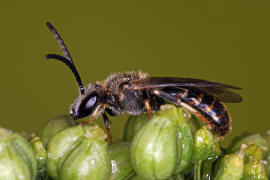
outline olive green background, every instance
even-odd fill
[[[193,77],[235,85],[244,88],[239,92],[244,98],[244,102],[237,104],[227,104],[228,109],[232,116],[233,122],[233,137],[245,131],[254,132],[262,132],[270,128],[269,107],[270,48],[270,20],[269,1],[232,0],[194,1],[99,1],[51,1],[2,1],[0,8],[0,51],[1,111],[0,126],[20,131],[35,131],[47,120],[63,113],[69,113],[69,107],[77,95],[78,88],[73,76],[69,69],[61,63],[54,61],[45,62],[43,57],[48,53],[62,53],[51,33],[45,25],[47,21],[51,22],[59,31],[67,45],[85,84],[103,79],[110,74],[118,71],[142,70],[147,72],[151,75],[158,76]],[[120,139],[127,114],[121,117],[111,117],[113,138]],[[98,118],[97,122],[102,124],[102,119]]]

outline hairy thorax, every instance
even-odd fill
[[[142,80],[148,78],[148,74],[140,71],[138,72],[130,72],[118,73],[108,76],[105,80],[101,82],[101,85],[105,88],[109,95],[108,97],[108,101],[107,103],[109,107],[108,108],[112,110],[115,115],[118,115],[122,113],[122,112],[126,112],[132,115],[137,115],[144,111],[144,106],[143,95],[141,91],[135,90],[131,88],[132,82],[139,80]]]
[[[145,79],[148,77],[148,74],[141,71],[136,72],[132,71],[130,72],[126,72],[113,74],[107,77],[102,83],[102,84],[106,89],[107,90],[113,93],[117,93],[120,88],[122,88],[123,85],[128,83],[132,83],[132,81],[135,81]]]

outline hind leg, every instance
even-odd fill
[[[181,106],[181,102],[182,102],[180,98],[175,97],[166,92],[159,90],[153,90],[152,93],[171,103],[176,105],[177,106]]]
[[[180,106],[187,111],[203,121],[207,124],[211,126],[209,127],[214,127],[214,124],[211,122],[197,110],[193,108],[193,107],[186,103],[182,101],[181,100],[181,99],[168,93],[164,91],[158,90],[153,90],[152,93],[158,96],[171,103],[177,105],[175,106]]]

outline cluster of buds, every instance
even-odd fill
[[[204,125],[197,119],[181,108],[176,107],[172,105],[163,105],[161,110],[153,114],[153,117],[149,120],[146,114],[138,116],[130,116],[126,124],[123,137],[123,140],[111,143],[108,142],[106,134],[97,124],[93,123],[86,125],[76,125],[70,117],[66,116],[60,116],[44,124],[38,132],[30,135],[25,134],[21,135],[15,132],[0,127],[0,180],[5,179],[13,180],[17,179],[30,180],[70,180],[79,180],[83,179],[92,180],[182,180],[186,179],[201,180],[267,180],[270,175],[270,132],[265,135],[255,134],[245,134],[234,139],[228,148],[222,148],[220,144],[222,138],[215,134],[209,127]]]

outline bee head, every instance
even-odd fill
[[[74,119],[80,119],[89,115],[91,115],[95,113],[99,113],[101,112],[103,105],[106,100],[106,95],[105,91],[100,85],[96,84],[90,84],[85,88],[85,92],[82,94],[81,92],[80,94],[76,99],[72,105],[70,109],[70,114],[73,118]],[[99,114],[95,115],[97,116]]]

